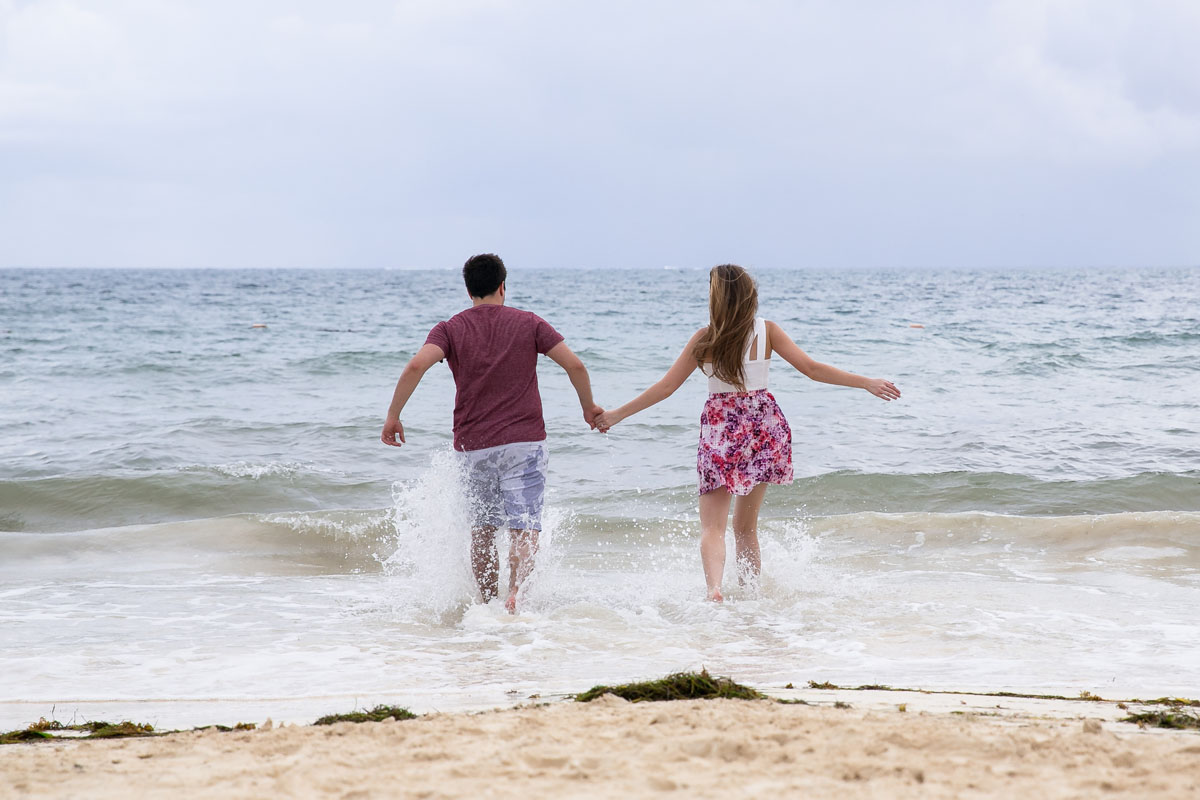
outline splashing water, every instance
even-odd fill
[[[434,453],[428,470],[415,481],[393,485],[394,550],[383,560],[385,574],[393,578],[389,599],[393,605],[440,616],[460,611],[479,597],[470,565],[470,511],[468,501],[462,489],[464,484],[461,465],[452,450],[442,450]]]

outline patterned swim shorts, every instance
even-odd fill
[[[505,527],[517,530],[541,530],[541,522],[548,457],[544,441],[512,443],[478,450],[461,452],[466,478],[466,485],[474,526]]]

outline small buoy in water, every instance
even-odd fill
[[[909,325],[910,328],[919,329],[923,329],[925,326],[921,324],[914,323]]]
[[[253,329],[264,329],[268,327],[267,324],[261,323],[256,323],[249,326]]]

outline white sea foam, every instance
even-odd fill
[[[1175,547],[1152,547],[1127,546],[1101,550],[1096,557],[1100,561],[1113,560],[1154,560],[1184,557],[1189,554],[1186,549]]]
[[[259,462],[238,461],[213,465],[181,467],[181,471],[209,471],[229,477],[256,480],[272,477],[292,477],[303,472],[322,473],[330,473],[334,471],[316,465],[297,462]]]
[[[237,578],[183,570],[171,582],[127,559],[97,562],[86,582],[45,572],[37,591],[7,590],[0,621],[6,632],[7,685],[20,691],[1,700],[351,696],[364,703],[387,699],[427,708],[461,703],[458,697],[580,690],[597,682],[626,680],[703,667],[761,685],[816,680],[937,687],[1112,692],[1114,687],[1176,695],[1200,685],[1193,611],[1200,586],[1126,568],[1087,573],[1030,548],[998,558],[990,547],[975,560],[959,551],[987,545],[966,542],[949,551],[884,547],[817,534],[812,520],[763,522],[763,579],[757,592],[732,587],[724,607],[704,602],[695,522],[656,535],[654,528],[606,531],[603,545],[582,535],[569,513],[548,508],[543,558],[514,618],[497,603],[480,605],[468,567],[465,506],[454,492],[456,468],[446,453],[422,480],[397,487],[394,545],[384,571],[372,574],[297,575],[280,572]]]

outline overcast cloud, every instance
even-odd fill
[[[1200,3],[1190,0],[666,2],[455,1],[323,2],[120,0],[0,0],[0,266],[450,266],[484,249],[500,252],[512,266],[705,266],[728,260],[759,267],[1172,265],[1200,263]]]

